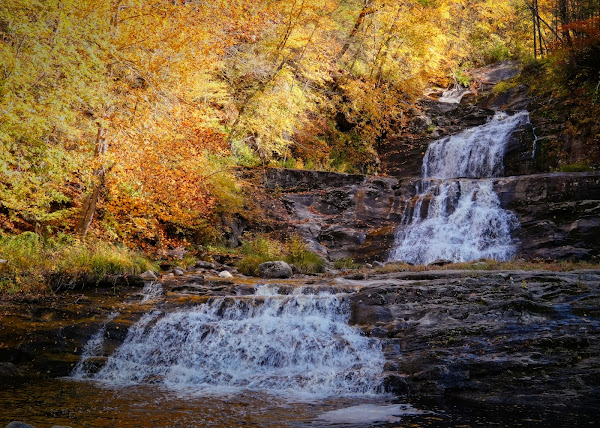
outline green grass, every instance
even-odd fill
[[[306,244],[300,236],[296,235],[292,235],[286,239],[284,243],[270,238],[266,235],[262,234],[248,236],[244,241],[240,250],[242,257],[237,266],[239,271],[244,274],[254,276],[258,275],[258,266],[262,263],[269,261],[282,260],[294,265],[300,273],[310,274],[315,273],[322,273],[325,269],[325,262],[323,258],[307,249]]]
[[[108,274],[121,274],[132,275],[141,273],[147,270],[156,270],[157,266],[142,255],[124,247],[98,240],[90,240],[82,242],[68,235],[62,235],[52,238],[44,238],[32,232],[27,232],[17,235],[0,235],[0,259],[6,260],[0,266],[0,294],[31,293],[43,293],[51,291],[56,284],[74,285],[100,281]]]
[[[375,268],[375,271],[382,273],[407,272],[418,272],[438,270],[480,270],[484,271],[489,270],[542,270],[560,272],[565,272],[583,269],[600,269],[600,264],[596,262],[572,261],[521,260],[502,261],[490,260],[486,260],[468,262],[452,263],[447,265],[441,266],[411,265],[401,262],[393,263],[389,263],[381,267]]]
[[[344,258],[338,259],[334,261],[333,265],[334,269],[342,270],[343,269],[357,269],[361,266],[359,264],[355,263],[354,259],[350,257],[346,257]]]
[[[573,164],[569,164],[560,166],[558,169],[561,172],[587,172],[592,171],[592,168],[588,165],[586,164],[574,163]]]

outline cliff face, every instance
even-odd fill
[[[522,257],[530,258],[535,257],[553,259],[573,258],[578,259],[597,259],[600,255],[600,172],[588,173],[555,173],[503,178],[495,181],[495,189],[504,207],[515,212],[518,216],[521,225],[517,235],[521,242],[519,253]]]
[[[358,261],[386,261],[394,242],[394,234],[403,214],[414,202],[421,179],[359,176],[324,172],[272,169],[266,173],[267,189],[277,189],[280,194],[279,199],[286,208],[279,221],[300,233],[314,248],[332,259],[351,257]],[[594,259],[600,257],[600,172],[583,173],[558,173],[505,177],[494,180],[494,190],[498,194],[502,207],[515,213],[520,223],[515,237],[520,241],[517,257],[564,259]]]

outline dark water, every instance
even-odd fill
[[[249,392],[216,396],[198,396],[191,390],[175,391],[152,385],[143,385],[114,388],[103,387],[92,382],[55,379],[14,386],[5,386],[0,391],[0,428],[14,420],[21,420],[40,428],[61,425],[76,427],[319,427],[368,427],[373,426],[400,427],[560,427],[597,426],[594,415],[589,413],[543,411],[514,407],[482,408],[436,403],[419,403],[408,406],[395,402],[388,396],[353,398],[329,398],[305,403],[261,393]]]

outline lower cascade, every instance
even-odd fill
[[[403,223],[396,232],[396,245],[390,257],[393,260],[401,260],[416,264],[428,264],[438,259],[450,260],[454,262],[469,261],[484,258],[499,260],[508,260],[515,255],[516,245],[510,234],[519,225],[515,214],[501,208],[499,200],[493,189],[491,180],[446,180],[439,182],[425,181],[423,190],[415,199],[414,205],[410,204],[403,216]]]
[[[390,261],[404,261],[415,264],[428,264],[438,259],[461,262],[485,258],[499,260],[508,260],[516,254],[517,244],[511,234],[519,225],[517,217],[512,213],[502,208],[498,197],[493,190],[492,177],[498,176],[503,170],[502,160],[506,146],[512,134],[529,119],[528,112],[518,112],[511,116],[504,113],[498,113],[486,124],[466,130],[461,133],[432,142],[425,153],[422,170],[424,178],[417,186],[417,195],[408,202],[400,224],[396,232],[395,245],[389,256]]]
[[[168,313],[156,310],[147,313],[130,329],[124,342],[108,359],[105,365],[96,374],[82,370],[86,361],[81,361],[72,374],[76,379],[91,379],[118,384],[161,383],[170,387],[192,387],[196,390],[211,393],[222,391],[230,392],[243,389],[298,395],[318,396],[372,394],[382,393],[381,382],[384,360],[379,342],[362,335],[360,330],[348,325],[350,311],[347,293],[320,291],[298,287],[289,294],[281,294],[276,286],[259,286],[255,295],[243,296],[215,297],[198,306]]]

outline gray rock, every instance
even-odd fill
[[[273,261],[269,262],[266,262],[259,265],[259,276],[263,278],[290,278],[293,274],[292,268],[286,262],[282,261]]]
[[[600,284],[597,280],[597,271],[562,272],[526,271],[506,271],[492,272],[447,270],[432,272],[402,272],[370,277],[366,286],[351,297],[351,316],[349,323],[362,329],[367,335],[386,338],[382,343],[386,364],[384,375],[388,389],[398,394],[410,393],[412,397],[441,395],[483,403],[499,402],[518,405],[530,405],[534,400],[546,407],[560,406],[597,408],[597,393],[600,383],[597,373],[600,362],[600,329],[593,327],[599,323]],[[593,272],[593,278],[584,275]],[[555,328],[557,321],[562,327]]]
[[[502,61],[479,68],[471,71],[471,75],[482,84],[487,85],[495,85],[501,81],[509,79],[516,76],[520,71],[519,64],[515,61]]]
[[[377,261],[373,261],[373,266],[377,267],[381,267],[385,266],[385,263],[384,263]]]
[[[179,268],[174,268],[173,270],[173,274],[176,276],[180,276],[184,275],[184,273],[183,269]]]
[[[23,374],[21,370],[16,366],[12,363],[8,362],[0,362],[0,378],[13,378],[23,376]]]
[[[373,265],[369,263],[366,263],[365,266],[366,268],[371,269],[373,268]]]
[[[32,425],[28,424],[24,422],[18,421],[13,421],[8,424],[7,424],[5,428],[36,428]]]
[[[156,280],[157,278],[157,276],[152,271],[148,270],[140,275],[140,279],[141,278],[144,280],[150,281],[151,280]]]
[[[215,264],[210,262],[204,261],[197,261],[195,265],[197,268],[210,269],[215,269]]]
[[[443,266],[454,263],[451,260],[443,259],[437,259],[428,264],[431,266]]]
[[[167,273],[166,273],[162,275],[162,278],[165,279],[171,279],[175,277],[175,275],[171,272]]]
[[[225,279],[233,278],[233,276],[229,271],[225,270],[219,273],[219,277],[222,278],[227,278]]]

